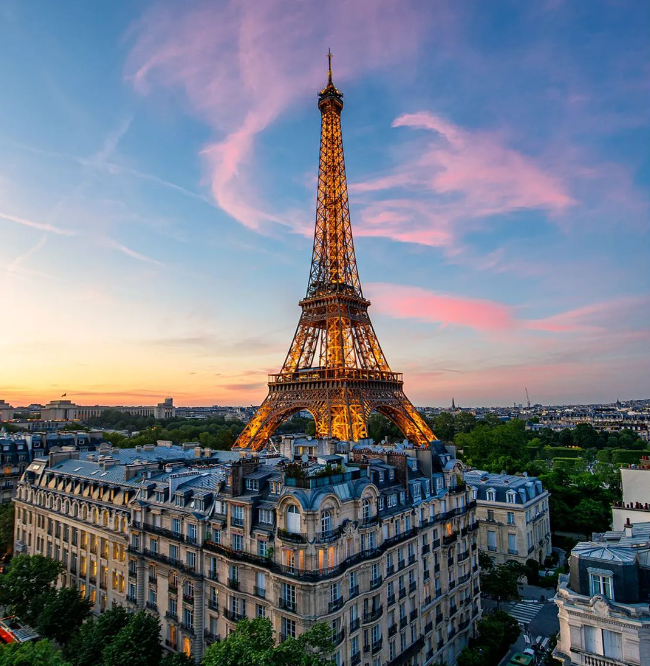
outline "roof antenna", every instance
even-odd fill
[[[328,48],[328,83],[329,85],[333,85],[332,76],[332,56],[331,49]]]

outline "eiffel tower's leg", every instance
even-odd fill
[[[424,447],[428,446],[430,442],[437,439],[424,419],[404,394],[402,394],[393,401],[375,406],[376,411],[390,419],[401,431],[408,440],[417,446]]]
[[[307,408],[302,404],[297,404],[293,401],[284,399],[276,393],[270,393],[241,433],[233,447],[248,448],[257,451],[263,448],[270,437],[279,425],[294,413]]]

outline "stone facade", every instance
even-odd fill
[[[318,620],[333,626],[338,665],[454,664],[480,616],[475,507],[462,480],[463,466],[437,441],[429,451],[362,443],[351,447],[335,440],[316,446],[330,451],[304,462],[307,439],[292,442],[293,456],[274,454],[240,458],[237,454],[170,445],[89,453],[62,449],[32,463],[25,473],[17,495],[16,551],[49,555],[65,562],[64,584],[76,584],[94,599],[96,612],[116,604],[148,609],[161,617],[163,639],[170,650],[190,653],[198,660],[208,644],[229,634],[240,617],[269,616],[280,639],[302,633]]]
[[[477,502],[476,516],[479,522],[479,547],[493,558],[497,564],[502,564],[509,560],[514,560],[523,563],[532,558],[542,564],[552,551],[550,520],[548,501],[550,494],[544,490],[540,481],[534,477],[494,474],[476,470],[465,472],[464,477],[472,496]]]
[[[648,602],[650,591],[650,523],[627,527],[624,531],[594,535],[594,541],[579,543],[572,551],[570,561],[570,575],[561,576],[554,600],[559,610],[560,632],[555,656],[567,665],[586,666],[644,666],[650,663],[650,606]]]
[[[613,530],[623,530],[626,525],[650,522],[650,458],[644,456],[639,464],[625,466],[621,468],[622,501],[615,504],[612,510],[613,524]]]

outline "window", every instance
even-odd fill
[[[169,550],[169,556],[171,560],[176,561],[179,559],[179,550],[178,546],[171,544],[170,543]]]
[[[487,520],[491,522],[494,522],[494,510],[490,509],[488,509],[487,512]]]
[[[614,600],[612,578],[612,574],[608,572],[604,573],[589,571],[590,587],[590,592],[592,596],[599,595],[603,596],[608,599]]]
[[[296,626],[295,621],[285,617],[282,617],[281,626],[281,633],[283,638],[295,638],[296,634]]]
[[[181,532],[181,522],[179,518],[173,518],[172,521],[172,531],[176,534],[180,534]]]
[[[486,492],[486,497],[487,501],[496,501],[496,493],[495,489],[489,488]]]
[[[404,504],[406,496],[405,491],[400,491],[399,496],[401,505],[402,504]]]
[[[258,491],[259,489],[259,483],[257,479],[246,479],[246,489],[249,490],[254,491]]]
[[[182,493],[180,493],[175,496],[175,506],[178,507],[183,507],[185,503],[184,497]]]
[[[262,618],[266,617],[266,607],[260,604],[256,604],[256,617],[262,617]]]
[[[262,557],[266,557],[267,555],[267,551],[268,545],[266,541],[258,540],[257,543],[257,554]]]
[[[619,660],[623,660],[622,641],[622,633],[604,629],[602,630],[603,648],[604,656]]]
[[[515,491],[511,490],[509,490],[506,495],[507,504],[508,503],[516,503],[516,495]]]
[[[508,525],[512,525],[515,523],[514,514],[513,512],[507,512],[507,523]]]
[[[511,554],[517,554],[516,535],[517,534],[508,534],[508,553]]]
[[[271,525],[273,524],[273,518],[274,512],[270,510],[266,509],[259,509],[259,519],[260,523]]]
[[[298,506],[292,504],[288,506],[286,515],[287,527],[287,531],[293,533],[299,533],[301,530],[301,519],[300,512]]]
[[[192,570],[194,570],[196,566],[196,553],[189,550],[186,554],[186,563],[188,567]]]
[[[261,597],[265,597],[266,589],[266,575],[261,572],[256,572],[256,589],[255,591],[257,595]]]
[[[321,531],[323,535],[327,535],[331,534],[332,528],[332,519],[330,511],[327,510],[322,512],[321,519]]]
[[[183,607],[183,624],[189,628],[193,628],[193,610],[187,607]]]
[[[393,494],[388,496],[388,507],[391,508],[397,506],[397,494]]]
[[[363,522],[368,522],[371,517],[371,509],[370,500],[366,498],[362,502],[362,518]]]
[[[381,495],[378,499],[378,511],[380,511],[384,510],[384,497],[382,496]]]
[[[488,530],[488,550],[491,551],[496,551],[496,531],[492,530]]]
[[[242,535],[238,534],[232,534],[232,549],[239,551],[243,551],[244,547],[244,539]]]
[[[187,529],[187,535],[190,542],[191,543],[196,543],[197,539],[197,524],[193,524],[189,523]]]

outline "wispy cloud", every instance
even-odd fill
[[[159,266],[164,266],[165,264],[155,259],[134,250],[126,246],[111,238],[105,237],[100,240],[101,245],[115,249],[132,258],[143,262]]]
[[[76,234],[73,230],[63,228],[52,224],[36,221],[22,217],[17,216],[0,211],[0,218],[25,226],[43,231],[65,236],[72,236]]]
[[[432,17],[417,10],[416,3],[385,0],[363,0],[353,3],[340,1],[315,4],[289,0],[272,0],[262,3],[232,1],[222,3],[201,3],[190,11],[164,10],[157,6],[134,27],[135,42],[128,67],[128,76],[137,90],[147,93],[157,86],[182,89],[193,111],[210,124],[219,138],[205,148],[213,196],[222,209],[247,227],[262,231],[270,224],[283,222],[286,218],[262,200],[251,179],[255,172],[254,148],[256,137],[298,99],[308,100],[324,81],[326,48],[333,47],[337,81],[390,62],[403,62],[413,54]],[[448,15],[442,4],[436,18],[441,29]],[[336,26],[336,30],[322,30],[319,26]]]

